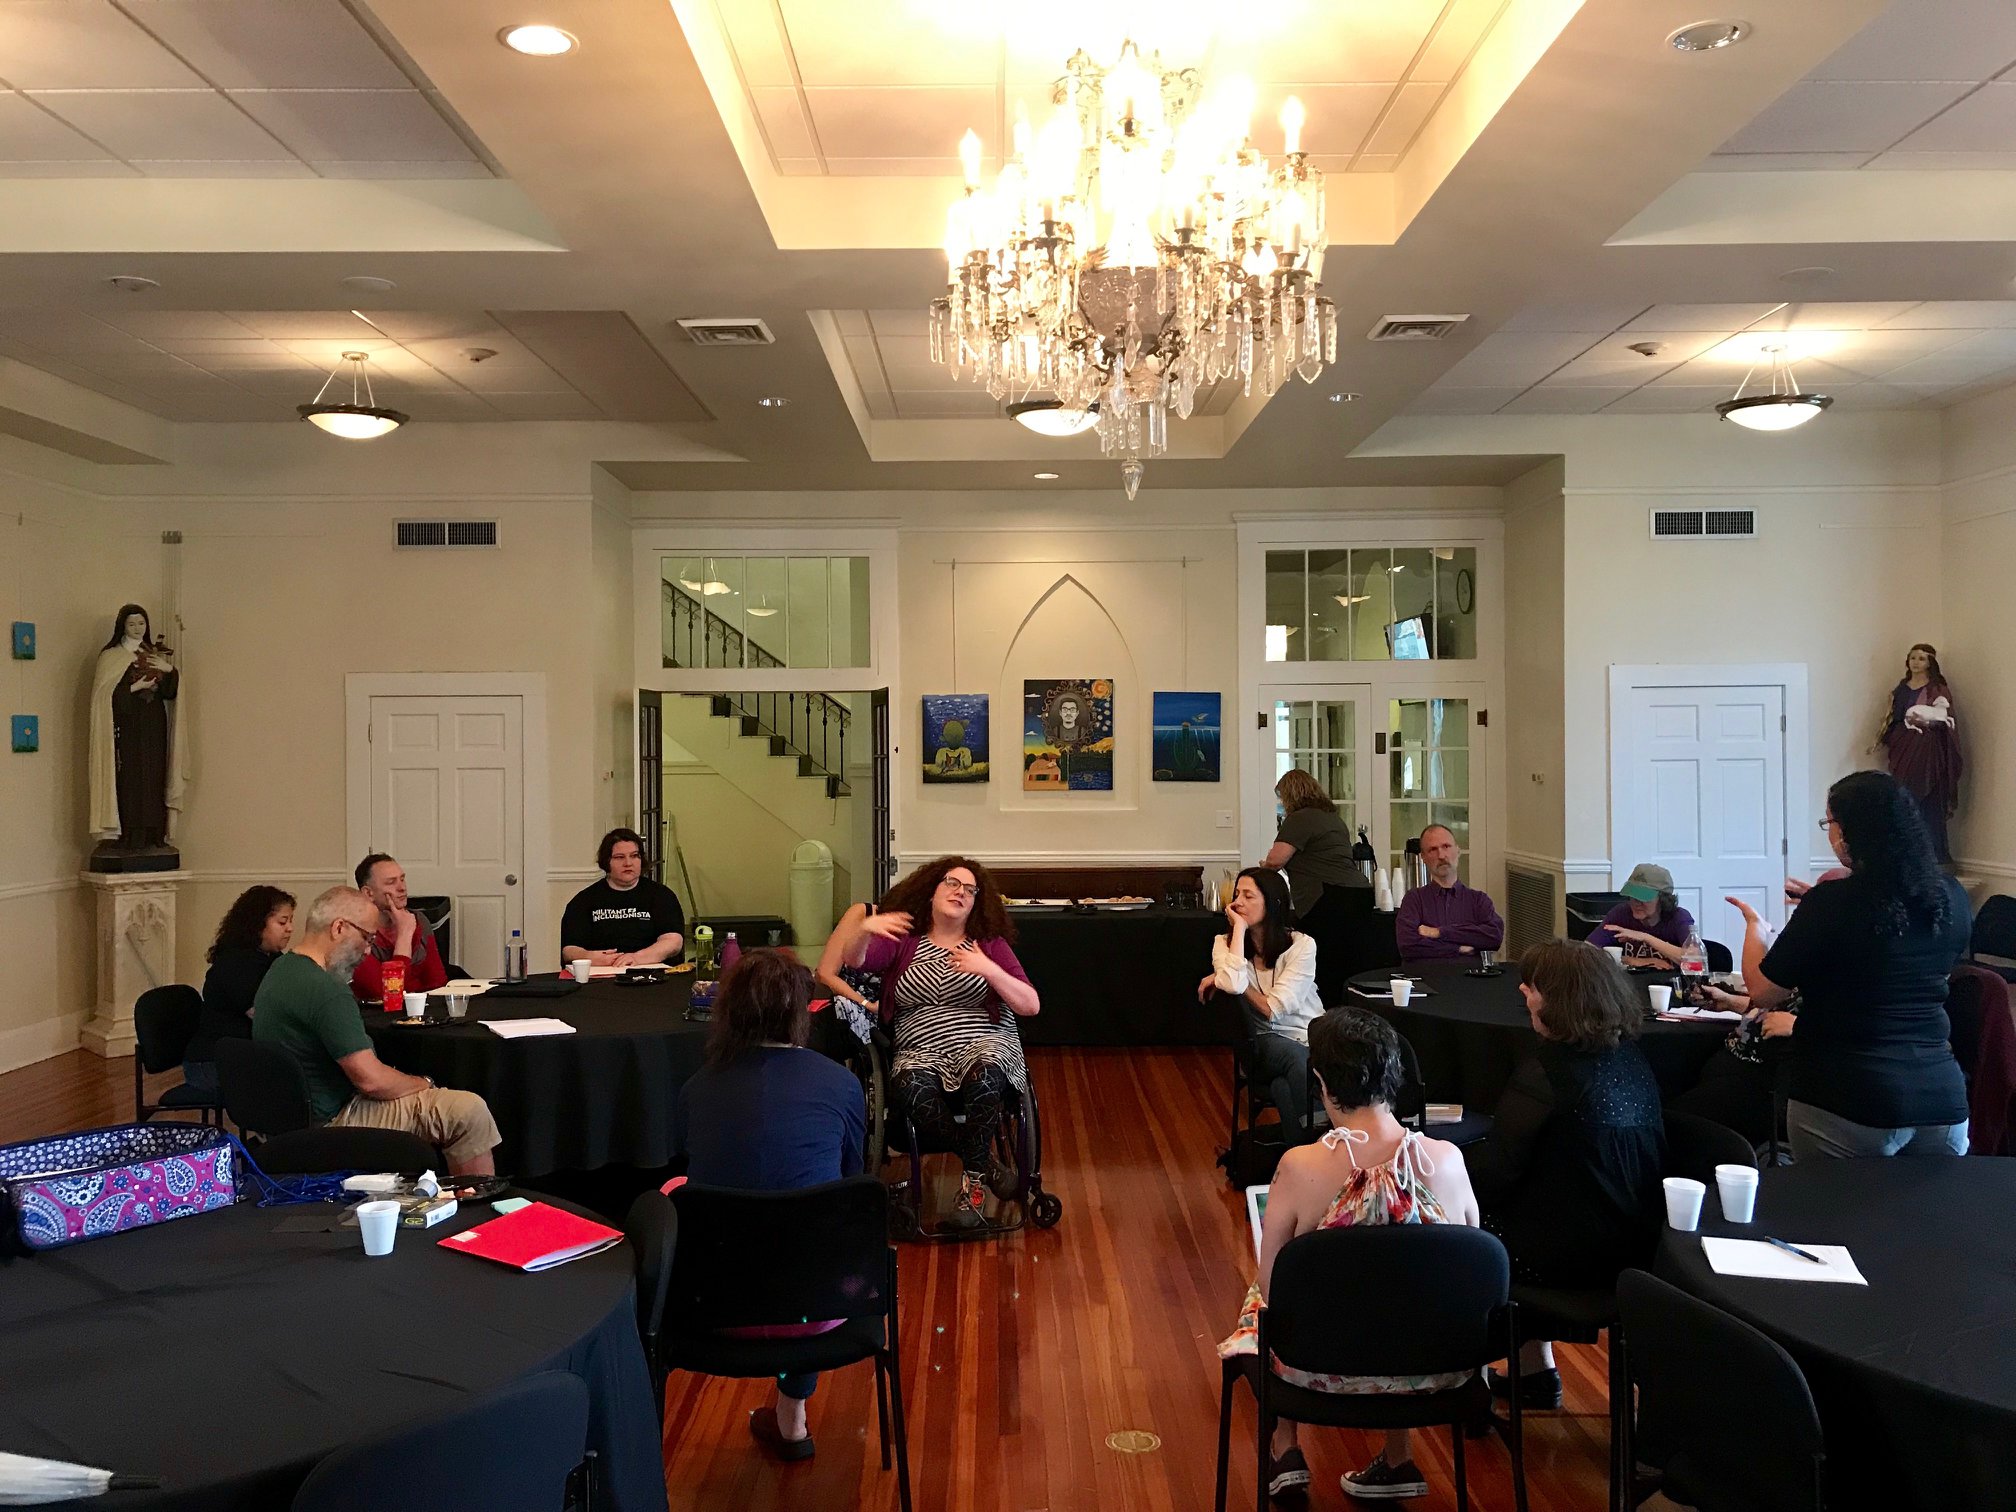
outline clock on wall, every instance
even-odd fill
[[[1474,583],[1471,571],[1465,567],[1457,572],[1455,582],[1456,601],[1459,612],[1467,615],[1472,611],[1474,603]]]

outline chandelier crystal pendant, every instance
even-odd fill
[[[1056,412],[1097,431],[1104,453],[1120,457],[1127,497],[1136,496],[1146,459],[1166,453],[1170,414],[1190,418],[1202,390],[1227,379],[1271,397],[1292,375],[1311,383],[1336,357],[1335,311],[1319,292],[1326,238],[1324,177],[1300,150],[1304,108],[1293,96],[1281,108],[1284,157],[1273,167],[1249,139],[1254,86],[1237,77],[1206,94],[1194,69],[1170,70],[1128,41],[1110,68],[1077,51],[1054,91],[1055,113],[1034,133],[1018,111],[1010,157],[990,192],[980,185],[981,140],[970,130],[959,146],[968,186],[947,212],[948,289],[930,308],[932,359],[1021,411],[1032,392],[1054,396]]]
[[[1832,396],[1799,390],[1782,344],[1762,349],[1769,362],[1769,381],[1767,391],[1746,396],[1745,391],[1757,369],[1754,364],[1731,399],[1714,406],[1720,418],[1753,430],[1773,432],[1795,429],[1816,417],[1833,403]]]
[[[333,435],[346,439],[373,439],[389,433],[407,422],[410,417],[404,412],[377,406],[366,367],[367,353],[352,351],[341,354],[349,369],[352,391],[351,402],[323,402],[331,386],[338,382],[342,369],[331,372],[313,402],[295,407],[300,417]]]

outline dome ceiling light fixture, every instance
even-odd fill
[[[323,402],[331,386],[339,381],[343,369],[332,371],[313,401],[296,407],[300,417],[328,433],[344,439],[373,439],[388,434],[408,422],[410,417],[402,412],[377,405],[365,365],[368,359],[366,352],[350,351],[342,354],[343,362],[348,365],[352,390],[350,402]]]
[[[527,24],[507,27],[498,33],[500,42],[510,49],[523,55],[541,58],[563,56],[576,50],[579,45],[578,38],[560,27],[543,24]]]
[[[1714,406],[1720,418],[1756,431],[1777,432],[1801,427],[1833,404],[1831,395],[1800,391],[1786,357],[1785,345],[1772,345],[1762,349],[1770,364],[1768,391],[1746,396],[1745,391],[1756,371],[1756,364],[1749,370],[1732,399]]]
[[[1742,20],[1713,20],[1689,24],[1667,35],[1666,46],[1683,53],[1700,53],[1724,49],[1746,40],[1752,31],[1750,23]]]
[[[1040,435],[1056,438],[1075,436],[1095,426],[1098,421],[1098,405],[1096,400],[1083,410],[1068,409],[1057,399],[1022,401],[1008,405],[1006,411],[1009,417],[1026,428]]]

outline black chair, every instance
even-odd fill
[[[276,1047],[249,1039],[231,1038],[218,1040],[216,1051],[220,1090],[225,1112],[242,1130],[270,1138],[313,1126],[315,1120],[305,1076],[295,1057]]]
[[[350,1445],[325,1458],[310,1472],[292,1501],[292,1512],[380,1512],[408,1508],[439,1512],[560,1512],[570,1504],[571,1483],[591,1463],[586,1448],[590,1411],[589,1391],[581,1377],[555,1370],[532,1375],[439,1419],[407,1424],[384,1435]]]
[[[1631,1339],[1630,1377],[1639,1390],[1634,1442],[1664,1472],[1661,1488],[1670,1498],[1705,1512],[1824,1512],[1825,1453],[1822,1428],[1807,1381],[1793,1359],[1766,1335],[1736,1318],[1644,1272],[1628,1269],[1618,1280],[1619,1309]]]
[[[1502,1244],[1488,1232],[1457,1225],[1408,1224],[1323,1230],[1295,1238],[1278,1253],[1272,1273],[1269,1305],[1260,1312],[1256,1354],[1228,1358],[1222,1368],[1215,1512],[1225,1512],[1233,1391],[1242,1379],[1256,1396],[1257,1512],[1267,1512],[1271,1436],[1277,1421],[1369,1429],[1450,1427],[1458,1512],[1468,1512],[1463,1425],[1487,1419],[1504,1434],[1511,1457],[1516,1507],[1527,1512],[1513,1304],[1508,1300],[1509,1262]],[[1311,1390],[1283,1381],[1270,1364],[1275,1360],[1300,1371],[1351,1376],[1469,1373],[1462,1385],[1447,1390],[1414,1394],[1345,1394]],[[1514,1389],[1509,1419],[1493,1415],[1481,1367],[1508,1354]]]
[[[677,1231],[653,1369],[739,1378],[828,1371],[872,1358],[875,1365],[883,1467],[888,1469],[893,1439],[901,1512],[911,1512],[911,1494],[899,1348],[897,1251],[888,1242],[889,1196],[878,1178],[863,1175],[787,1193],[738,1191],[687,1184],[673,1192]],[[721,1329],[800,1323],[809,1319],[840,1319],[840,1326],[819,1334],[784,1338],[753,1338],[722,1334]]]
[[[661,1418],[664,1406],[665,1374],[660,1367],[659,1341],[678,1230],[677,1216],[670,1197],[655,1188],[640,1193],[631,1204],[622,1227],[635,1255],[638,1324]]]
[[[1737,1132],[1703,1117],[1669,1109],[1664,1115],[1666,1150],[1664,1175],[1691,1178],[1713,1188],[1716,1180],[1715,1167],[1724,1164],[1734,1164],[1756,1169],[1756,1155],[1751,1143]]]
[[[1718,941],[1712,940],[1703,940],[1707,967],[1710,973],[1731,973],[1734,968],[1734,958],[1730,947]]]
[[[326,1173],[344,1171],[414,1175],[429,1169],[439,1174],[447,1169],[445,1155],[418,1135],[398,1130],[317,1126],[253,1141],[247,1147],[262,1170],[272,1176]]]
[[[202,1009],[201,993],[191,986],[176,984],[152,988],[140,995],[135,1004],[134,1122],[147,1122],[158,1111],[196,1111],[202,1124],[209,1125],[221,1114],[220,1101],[182,1082],[164,1090],[157,1102],[146,1101],[143,1077],[179,1068],[197,1028]]]
[[[1997,893],[1985,899],[1975,918],[1967,961],[1994,971],[2008,981],[2016,984],[2016,964],[2001,964],[1980,959],[1982,955],[1994,956],[2005,962],[2016,961],[2016,897]]]
[[[1427,1118],[1427,1101],[1424,1082],[1415,1050],[1405,1035],[1398,1035],[1402,1065],[1402,1088],[1393,1112],[1402,1123],[1462,1147],[1477,1143],[1487,1137],[1495,1123],[1491,1115],[1466,1108],[1462,1118],[1452,1123],[1429,1125]]]
[[[426,1169],[446,1171],[446,1157],[419,1136],[394,1130],[336,1127],[316,1124],[303,1071],[291,1055],[275,1046],[246,1039],[220,1039],[216,1051],[223,1110],[247,1137],[248,1148],[263,1170],[272,1175],[340,1171],[417,1173]]]

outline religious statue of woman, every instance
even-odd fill
[[[179,859],[169,844],[172,813],[182,806],[182,722],[170,711],[180,692],[180,675],[169,647],[153,638],[149,617],[141,605],[127,604],[118,609],[108,641],[98,657],[93,680],[90,725],[91,830],[99,843],[92,860],[93,870],[172,869]],[[132,860],[145,856],[153,865],[134,867]]]
[[[1878,739],[1891,774],[1915,797],[1933,841],[1938,861],[1950,862],[1946,823],[1956,808],[1963,766],[1951,693],[1931,644],[1917,643],[1908,651],[1904,677],[1894,686]]]

